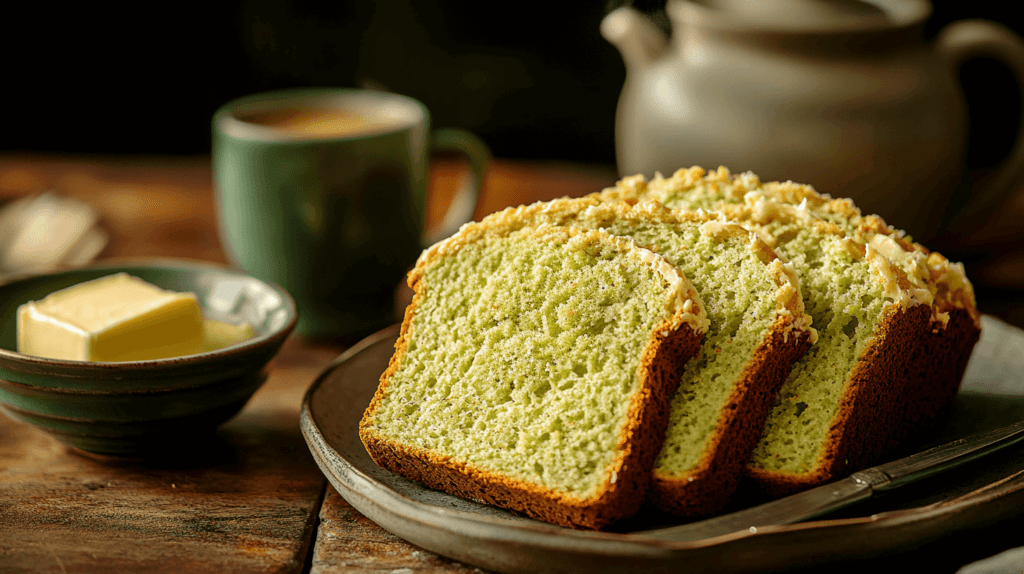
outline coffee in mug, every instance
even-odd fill
[[[328,107],[315,109],[301,108],[288,108],[263,111],[239,116],[240,121],[265,127],[282,133],[282,135],[298,138],[324,138],[357,136],[390,131],[401,125],[401,118],[396,118],[380,113],[376,114]]]

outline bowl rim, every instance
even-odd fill
[[[118,269],[143,267],[184,271],[201,271],[206,270],[224,272],[258,281],[275,291],[281,298],[289,319],[281,328],[252,338],[244,342],[215,350],[189,355],[139,361],[108,362],[56,359],[36,356],[0,348],[0,362],[7,361],[37,368],[88,369],[128,371],[143,370],[187,364],[194,365],[203,365],[221,360],[225,357],[262,347],[287,337],[296,325],[298,314],[294,299],[285,289],[275,283],[251,275],[242,269],[213,261],[172,257],[146,257],[139,256],[106,259],[83,266],[58,266],[41,271],[11,274],[0,277],[0,289],[19,282],[77,272],[108,269],[116,273]]]

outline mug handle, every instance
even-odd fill
[[[969,59],[980,57],[990,57],[1004,64],[1011,71],[1024,95],[1024,41],[1009,29],[992,21],[971,19],[951,23],[941,30],[936,41],[939,52],[945,55],[954,70]],[[954,218],[969,220],[995,207],[1016,188],[1024,172],[1024,123],[1022,123],[1010,153],[1001,166],[982,187],[972,194],[971,198],[967,199]],[[1024,119],[1024,97],[1021,106]]]
[[[455,128],[443,128],[432,131],[430,143],[431,152],[446,151],[461,153],[469,160],[473,182],[460,182],[449,204],[441,223],[425,234],[423,240],[424,248],[452,235],[464,224],[471,221],[480,197],[480,192],[491,156],[489,149],[483,141],[468,131]]]

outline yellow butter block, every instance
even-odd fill
[[[253,337],[253,332],[251,327],[245,323],[238,325],[234,325],[229,323],[207,319],[204,325],[205,342],[204,351],[211,351],[219,349],[243,342]]]
[[[135,277],[122,273],[86,282],[54,293],[39,301],[28,302],[19,307],[17,322],[18,351],[23,353],[55,359],[112,362],[148,360],[188,355],[215,349],[226,345],[214,346],[220,342],[230,345],[252,336],[248,325],[235,326],[224,323],[204,321],[196,296],[192,293],[180,293],[164,290]]]

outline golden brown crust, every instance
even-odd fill
[[[922,367],[917,362],[924,358],[922,334],[929,322],[928,307],[919,305],[908,308],[892,306],[848,378],[839,402],[839,410],[830,423],[829,433],[814,470],[804,473],[773,471],[748,466],[747,475],[753,487],[774,496],[782,496],[828,482],[874,463],[887,451],[893,437],[901,424],[902,406],[906,404],[903,389],[899,383],[910,369]]]
[[[914,285],[927,288],[934,294],[935,320],[940,323],[939,328],[945,327],[945,318],[941,314],[954,309],[965,309],[976,321],[979,317],[972,287],[961,265],[952,263],[940,254],[932,252],[914,241],[902,231],[894,228],[877,215],[863,215],[850,199],[834,199],[815,191],[812,186],[791,182],[761,182],[753,173],[731,174],[727,168],[721,167],[709,173],[698,167],[678,171],[672,176],[671,183],[660,182],[662,187],[706,185],[718,192],[722,192],[732,201],[741,201],[746,193],[755,190],[774,201],[797,206],[802,205],[815,213],[830,219],[842,219],[854,228],[853,239],[868,244],[873,244],[878,236],[891,240],[901,252],[886,251],[886,257],[909,260],[904,267],[915,267],[920,271],[907,274]],[[623,186],[633,197],[646,188],[647,184],[636,179]],[[649,190],[642,193],[650,196]]]
[[[886,296],[907,305],[932,304],[933,298],[930,291],[916,286],[902,269],[894,265],[874,247],[851,238],[836,224],[822,220],[807,210],[787,204],[775,202],[757,191],[747,191],[743,196],[743,203],[724,203],[718,206],[719,213],[729,220],[740,223],[755,233],[767,246],[774,247],[783,239],[774,235],[769,226],[773,224],[793,225],[808,229],[821,236],[838,238],[843,248],[855,259],[867,261],[873,270]],[[638,207],[653,201],[642,199],[635,202]],[[660,201],[665,199],[663,191],[653,194]],[[638,184],[635,189],[641,189]]]
[[[923,338],[923,342],[915,351],[918,355],[911,360],[912,370],[904,375],[908,383],[899,402],[901,408],[898,419],[903,421],[888,444],[886,451],[894,451],[907,445],[912,445],[928,438],[953,405],[974,347],[980,338],[980,327],[968,309],[950,309],[948,323],[944,329],[932,328]]]
[[[474,499],[522,513],[537,519],[573,528],[599,529],[612,522],[635,513],[643,502],[650,479],[651,468],[663,442],[668,419],[670,397],[678,383],[676,373],[686,361],[698,354],[706,324],[698,328],[696,316],[704,316],[703,308],[688,281],[683,280],[693,298],[685,309],[681,306],[653,330],[637,366],[637,390],[632,396],[627,418],[618,440],[616,457],[597,492],[585,500],[484,469],[470,463],[394,441],[375,432],[373,421],[377,408],[386,395],[391,378],[398,369],[413,334],[416,310],[428,290],[423,281],[425,268],[436,259],[487,233],[508,233],[516,229],[502,226],[473,224],[444,245],[436,245],[423,255],[408,279],[415,295],[405,314],[395,352],[360,425],[360,437],[374,461],[382,467],[451,494]],[[631,242],[601,232],[578,229],[562,229],[567,236],[600,235],[613,242],[637,249]]]
[[[704,516],[720,511],[739,484],[751,452],[761,437],[767,415],[778,391],[788,376],[792,363],[805,353],[811,345],[809,333],[805,332],[793,336],[789,325],[790,319],[781,315],[773,325],[768,336],[754,351],[752,360],[746,365],[728,399],[728,408],[722,410],[703,455],[694,470],[682,475],[672,476],[659,473],[655,468],[654,481],[647,497],[660,509],[682,516]]]
[[[722,194],[728,202],[742,203],[746,194],[753,191],[779,203],[801,206],[827,219],[842,219],[854,228],[853,239],[870,245],[876,236],[882,236],[892,240],[902,254],[886,253],[886,257],[896,256],[913,259],[906,267],[917,267],[921,272],[908,274],[914,286],[927,288],[933,293],[936,312],[935,320],[945,325],[945,318],[941,314],[955,308],[964,309],[977,320],[978,314],[972,287],[960,265],[951,263],[944,257],[911,240],[904,232],[894,228],[877,215],[863,215],[850,199],[835,199],[815,191],[812,186],[791,182],[763,182],[753,173],[732,174],[725,166],[709,172],[698,166],[678,170],[668,179],[659,174],[649,182],[641,175],[626,177],[601,193],[602,197],[634,202],[649,198],[662,198],[677,191],[699,189],[708,194]]]

